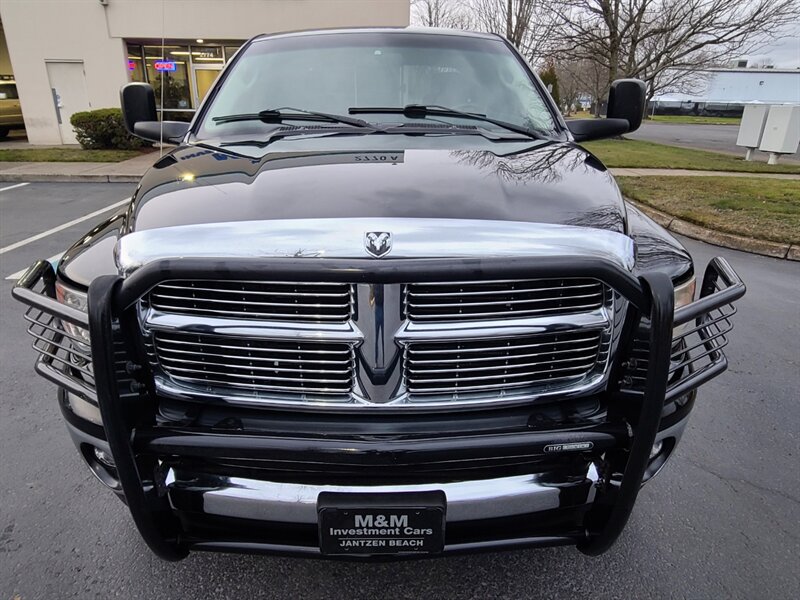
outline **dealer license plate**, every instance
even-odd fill
[[[438,492],[357,494],[324,492],[319,495],[317,507],[319,528],[320,547],[323,554],[336,555],[364,555],[420,553],[426,554],[442,552],[444,545],[446,499],[444,493]]]

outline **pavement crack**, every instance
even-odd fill
[[[734,482],[742,484],[765,493],[777,495],[796,504],[800,504],[800,500],[782,490],[760,485],[744,479],[728,477],[721,474],[708,467],[689,458],[687,460],[690,464],[722,481],[731,487],[735,492],[739,492],[733,484]]]

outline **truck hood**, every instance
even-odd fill
[[[512,154],[502,155],[484,150],[407,149],[394,151],[267,152],[263,157],[246,158],[204,147],[181,147],[164,156],[147,172],[125,214],[98,225],[69,249],[59,264],[59,277],[84,288],[100,274],[117,273],[113,250],[120,238],[136,231],[145,232],[169,227],[172,232],[181,226],[248,221],[255,230],[270,230],[270,221],[292,219],[371,221],[370,230],[381,231],[388,220],[423,218],[482,222],[499,230],[501,221],[510,221],[588,227],[629,235],[636,245],[636,270],[661,270],[677,280],[692,272],[691,258],[675,239],[639,212],[623,203],[613,178],[594,156],[573,144],[543,142],[531,144]]]
[[[602,163],[584,149],[569,143],[537,142],[513,154],[502,155],[486,150],[406,149],[395,151],[270,152],[259,158],[237,156],[208,147],[191,146],[178,148],[158,161],[144,177],[134,199],[126,227],[128,232],[181,225],[283,219],[385,217],[495,220],[577,225],[625,233],[625,208],[615,182]]]

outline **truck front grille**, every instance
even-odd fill
[[[481,392],[499,392],[527,387],[538,388],[569,384],[582,380],[594,371],[599,361],[604,359],[601,331],[578,330],[569,332],[467,341],[411,343],[406,346],[404,376],[409,395],[450,394]]]
[[[327,322],[344,322],[350,318],[352,311],[352,290],[350,284],[328,283],[298,283],[221,280],[205,280],[201,281],[168,281],[160,284],[151,291],[147,299],[153,309],[167,313],[175,313],[205,317],[219,317],[260,320]]]
[[[229,280],[163,281],[141,300],[140,318],[158,389],[164,393],[206,399],[219,396],[248,403],[297,405],[303,403],[351,405],[423,404],[427,407],[500,401],[522,401],[542,395],[594,389],[603,383],[614,344],[615,320],[621,313],[613,290],[591,278],[552,278],[548,279],[375,285],[355,283],[296,283]]]
[[[510,318],[547,316],[586,312],[602,307],[607,297],[603,284],[596,279],[542,279],[532,280],[410,284],[405,287],[404,300],[406,317],[413,321],[433,321],[482,320]]]
[[[240,337],[159,331],[154,333],[152,340],[155,357],[163,370],[173,381],[236,393],[263,393],[296,394],[333,397],[344,397],[350,394],[354,379],[354,355],[351,346],[341,343],[325,343],[306,341],[282,341]]]

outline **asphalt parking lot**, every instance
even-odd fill
[[[637,132],[624,135],[628,138],[651,141],[659,143],[735,154],[744,157],[745,149],[736,145],[739,127],[734,125],[681,124],[677,123],[652,122],[645,121]],[[783,162],[800,160],[800,150],[793,154],[780,157]],[[760,162],[766,162],[769,153],[757,152],[755,159]]]
[[[800,429],[800,264],[741,253],[685,240],[701,267],[714,255],[725,255],[748,283],[748,294],[741,302],[729,351],[730,371],[704,388],[681,446],[666,470],[643,491],[627,529],[615,547],[601,558],[588,558],[569,548],[518,551],[397,563],[358,564],[255,556],[196,554],[179,563],[165,563],[153,556],[140,539],[124,506],[92,478],[73,449],[55,403],[55,387],[33,374],[34,353],[25,332],[21,306],[11,299],[8,277],[37,259],[56,256],[133,191],[132,184],[34,184],[19,186],[0,184],[0,465],[0,598],[284,598],[800,598]]]

